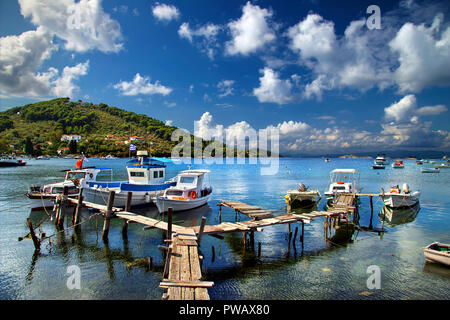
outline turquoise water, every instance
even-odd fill
[[[326,242],[322,217],[305,226],[305,240],[303,248],[297,237],[295,244],[288,246],[287,225],[271,226],[255,234],[256,248],[243,248],[242,233],[226,234],[224,240],[204,236],[200,250],[203,255],[202,272],[206,279],[216,283],[209,291],[211,299],[450,299],[450,269],[425,262],[421,248],[434,241],[450,243],[450,222],[448,210],[450,206],[450,170],[442,169],[439,174],[422,174],[414,160],[405,160],[405,169],[370,170],[374,159],[333,159],[328,164],[321,159],[302,159],[280,158],[278,174],[265,176],[260,174],[261,165],[237,164],[192,165],[192,168],[207,168],[211,170],[212,198],[207,206],[174,215],[174,223],[189,226],[199,225],[202,216],[207,217],[207,224],[219,224],[217,203],[221,200],[238,200],[282,213],[286,211],[284,195],[288,189],[294,189],[299,181],[323,193],[328,183],[329,172],[336,168],[355,168],[361,172],[360,183],[365,193],[378,193],[381,187],[388,188],[393,184],[408,183],[411,189],[421,191],[419,212],[404,222],[393,224],[379,216],[382,206],[380,199],[374,199],[374,211],[372,219],[372,231],[365,231],[370,223],[369,198],[361,197],[357,226],[361,228],[344,236],[350,241],[338,241],[338,235]],[[30,217],[35,225],[47,217],[46,211],[31,212],[24,194],[30,185],[60,181],[64,175],[60,171],[74,166],[75,160],[54,159],[50,160],[29,160],[26,167],[0,168],[0,299],[160,299],[164,290],[157,288],[162,277],[163,257],[157,246],[162,243],[162,232],[158,230],[143,230],[140,224],[129,225],[128,241],[123,240],[121,234],[122,221],[116,219],[112,221],[108,244],[101,240],[102,219],[84,220],[81,235],[74,234],[68,220],[66,231],[57,233],[52,221],[46,219],[39,229],[54,237],[44,243],[40,253],[35,255],[32,240],[17,240],[28,233],[26,218]],[[126,179],[125,159],[111,160],[91,160],[88,165],[114,168],[114,180]],[[69,290],[66,285],[68,277],[67,266],[78,265],[81,271],[81,289]],[[381,273],[381,289],[367,289],[367,267],[371,265],[378,265]],[[188,166],[171,164],[166,170],[169,178]],[[234,211],[224,208],[222,212],[222,221],[235,221]],[[154,217],[160,217],[155,207],[139,209],[139,213]],[[154,261],[150,269],[146,262],[149,255]],[[92,213],[85,211],[82,219],[92,218]],[[261,255],[257,254],[257,243],[261,243]],[[323,198],[317,208],[322,209],[325,202]],[[216,251],[213,260],[212,245]],[[239,220],[249,219],[240,215]]]

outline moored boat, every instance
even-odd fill
[[[437,242],[434,242],[426,247],[425,249],[424,247],[424,255],[427,261],[438,263],[445,265],[449,267],[450,267],[450,245]]]
[[[420,191],[410,192],[408,184],[404,183],[401,190],[397,184],[397,186],[393,186],[387,194],[382,191],[382,195],[381,197],[385,206],[392,208],[396,208],[409,207],[416,205],[419,201]]]
[[[330,172],[330,182],[328,188],[324,193],[327,198],[327,202],[329,205],[336,195],[340,193],[359,193],[363,189],[359,185],[359,181],[360,177],[358,171],[354,169],[335,169]]]
[[[157,196],[155,202],[159,212],[166,212],[170,207],[174,211],[183,211],[193,209],[205,205],[209,199],[212,192],[212,188],[205,178],[210,172],[209,170],[186,170],[180,172],[176,177],[176,185],[165,190],[163,195]]]
[[[421,172],[424,173],[439,173],[440,171],[441,170],[437,167],[433,167],[435,168],[421,168]]]
[[[404,167],[403,161],[401,160],[394,160],[396,161],[392,164],[392,168],[403,169]]]
[[[285,196],[285,200],[288,205],[288,210],[292,209],[301,208],[305,208],[312,207],[321,197],[321,193],[317,190],[308,190],[308,187],[301,183],[298,183],[298,190],[288,190]]]
[[[388,163],[388,162],[384,154],[380,154],[382,155],[378,155],[374,161],[374,165],[375,164],[387,165]]]
[[[6,167],[21,166],[25,166],[26,164],[26,162],[20,159],[10,157],[8,158],[4,158],[0,159],[0,167]]]

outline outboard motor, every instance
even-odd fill
[[[298,185],[298,188],[300,192],[304,192],[307,191],[307,188],[304,184],[300,182]]]
[[[409,187],[407,183],[404,183],[402,189],[403,189],[403,193],[408,194],[406,193],[410,193]]]

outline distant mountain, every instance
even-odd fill
[[[389,158],[402,158],[415,157],[420,159],[424,158],[435,159],[441,158],[446,155],[449,156],[450,152],[440,151],[420,151],[414,150],[416,151],[410,150],[397,150],[395,151],[378,151],[359,153],[350,153],[342,154],[344,153],[328,154],[324,155],[320,154],[310,155],[292,155],[292,157],[323,157],[336,158],[341,157],[347,155],[352,155],[359,158],[371,157],[375,158],[379,154],[385,154]]]

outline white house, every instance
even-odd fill
[[[81,141],[81,136],[79,135],[69,135],[63,134],[61,137],[61,141],[74,141],[78,142]]]

